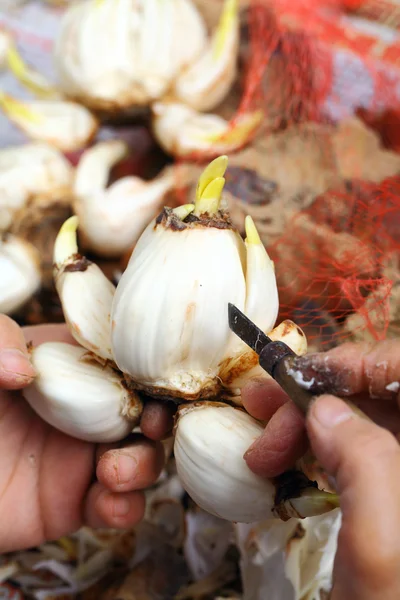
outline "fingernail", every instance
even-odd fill
[[[3,349],[0,353],[0,370],[9,373],[13,373],[18,376],[28,379],[32,378],[36,376],[36,372],[28,357],[19,349],[11,348],[9,349]]]
[[[248,449],[243,456],[244,460],[246,461],[250,456],[254,454],[255,450],[256,452],[259,446],[260,440],[262,436],[258,437]]]
[[[137,462],[132,456],[125,454],[119,454],[117,462],[117,473],[118,483],[121,485],[126,484],[131,481],[135,479],[137,470]]]
[[[131,506],[130,500],[127,498],[122,496],[120,497],[115,497],[114,499],[113,510],[113,516],[116,517],[125,517],[129,513]]]
[[[343,422],[355,417],[355,414],[352,410],[346,403],[339,399],[331,396],[325,396],[317,399],[313,404],[311,409],[312,417],[316,419],[322,427],[330,429]]]
[[[244,460],[247,461],[250,456],[254,453],[254,451],[253,444],[245,453],[243,456]]]

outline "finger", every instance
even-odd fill
[[[343,519],[339,542],[335,575],[335,587],[334,600],[351,598],[366,600],[378,597],[392,598],[400,596],[400,574],[398,568],[400,557],[400,542],[398,536],[394,534],[400,526],[400,484],[398,476],[400,469],[400,448],[394,437],[388,431],[357,415],[341,400],[332,396],[322,396],[312,405],[307,421],[308,432],[314,454],[328,473],[336,479]]]
[[[122,494],[114,493],[106,489],[99,483],[95,483],[90,489],[88,493],[84,510],[85,521],[88,526],[96,529],[108,527],[109,528],[124,529],[136,525],[143,518],[145,510],[145,498],[143,492],[136,491]]]
[[[148,438],[152,440],[162,440],[170,433],[173,427],[173,418],[176,411],[176,406],[170,402],[164,402],[152,400],[148,400],[145,404],[143,413],[141,418],[140,427],[143,434]]]
[[[244,408],[256,419],[265,421],[269,420],[280,407],[289,400],[289,399],[280,386],[271,378],[258,378],[250,381],[242,388],[241,395]]]
[[[144,489],[154,483],[160,474],[164,465],[165,459],[164,449],[160,442],[154,442],[141,437],[134,442],[121,448],[115,449],[111,449],[102,454],[98,463],[96,472],[98,480],[102,483],[104,487],[114,492],[126,492],[136,490]]]
[[[41,325],[23,327],[22,330],[24,337],[27,343],[32,342],[35,346],[49,341],[62,342],[78,345],[77,343],[71,335],[66,324],[45,324]]]
[[[380,402],[376,399],[372,399],[368,396],[362,395],[357,395],[350,398],[352,403],[357,407],[379,426],[387,429],[393,433],[397,433],[400,432],[400,413],[399,408],[396,402],[384,401]]]
[[[35,370],[30,361],[29,355],[22,330],[15,321],[5,315],[0,315],[0,387],[4,389],[15,390],[20,389],[30,384],[36,374]]]
[[[249,449],[244,456],[247,464],[253,472],[263,477],[275,477],[293,466],[296,460],[303,456],[307,449],[307,439],[303,416],[293,403],[289,402],[279,408],[270,420],[261,436]]]
[[[357,394],[366,393],[373,398],[391,399],[397,398],[400,387],[400,344],[398,340],[389,340],[376,344],[358,344],[352,343],[344,344],[325,353],[312,354],[295,358],[295,365],[303,375],[304,381],[311,382],[310,390],[318,394],[331,393],[340,396],[349,396]]]

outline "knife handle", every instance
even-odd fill
[[[312,383],[303,380],[302,372],[298,368],[294,366],[294,360],[297,356],[284,342],[276,341],[266,345],[261,352],[259,356],[259,364],[280,386],[299,409],[306,415],[313,400],[319,395],[317,391],[307,390],[307,386],[311,387]],[[354,412],[365,419],[370,420],[360,409],[347,400],[342,399]]]

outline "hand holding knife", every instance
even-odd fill
[[[245,343],[258,354],[260,366],[276,381],[299,409],[306,415],[311,404],[318,394],[311,389],[313,381],[304,381],[303,374],[295,365],[295,360],[297,356],[288,345],[280,341],[273,341],[234,305],[229,303],[228,308],[230,329]],[[353,410],[368,420],[367,416],[350,402],[346,400],[345,401]]]

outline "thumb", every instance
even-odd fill
[[[398,566],[400,562],[400,543],[398,533],[400,526],[400,446],[392,434],[356,413],[341,400],[332,396],[321,396],[312,404],[306,423],[313,452],[326,471],[335,478],[343,517],[336,558],[332,600],[370,600],[377,598],[400,598],[400,578]]]
[[[0,314],[0,388],[11,390],[15,390],[23,388],[31,382],[35,375],[35,371],[30,361],[27,348],[22,330],[15,321],[5,315]]]

